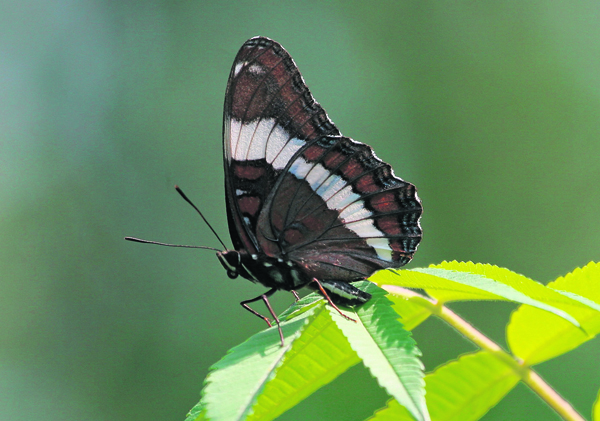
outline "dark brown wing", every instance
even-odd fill
[[[225,97],[223,134],[226,200],[230,233],[236,250],[246,249],[251,253],[261,250],[261,245],[256,235],[258,217],[264,208],[266,198],[294,154],[307,143],[326,135],[339,135],[338,131],[319,104],[315,102],[290,55],[277,43],[267,38],[257,37],[249,40],[242,46],[236,57],[230,74]]]

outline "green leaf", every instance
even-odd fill
[[[253,408],[253,412],[247,420],[260,421],[272,420],[300,402],[315,391],[333,380],[352,366],[360,362],[356,353],[331,318],[329,312],[325,307],[325,302],[320,295],[314,295],[320,300],[315,309],[315,315],[302,332],[299,338],[295,340],[290,350],[286,355],[274,378],[268,382]],[[305,303],[313,302],[312,297],[299,303],[299,308],[306,308]]]
[[[597,311],[600,311],[600,304],[597,303],[587,298],[571,292],[556,289],[557,292],[568,297],[581,303]]]
[[[194,406],[189,412],[186,417],[185,421],[202,421],[206,420],[206,415],[205,406],[203,402],[200,402]]]
[[[600,333],[600,312],[597,307],[600,302],[600,263],[591,263],[581,269],[577,269],[571,273],[548,284],[547,288],[555,290],[580,304],[569,309],[569,313],[573,315],[581,322],[582,330],[551,314],[526,306],[522,306],[512,314],[510,322],[507,328],[507,340],[512,352],[530,366],[563,354],[575,348]]]
[[[311,293],[297,301],[284,311],[278,316],[280,320],[289,320],[300,315],[314,307],[318,304],[322,304],[325,302],[322,296],[317,293]]]
[[[282,322],[281,326],[285,339],[285,344],[282,348],[276,326],[256,334],[242,344],[233,348],[225,357],[212,366],[202,393],[201,404],[206,414],[206,419],[215,420],[242,420],[250,413],[253,406],[265,385],[274,375],[276,370],[282,363],[286,353],[300,335],[314,314],[314,310],[306,312],[299,317],[289,321]]]
[[[355,323],[344,318],[334,309],[328,306],[331,316],[348,340],[365,365],[381,386],[385,388],[387,392],[405,406],[416,420],[430,420],[424,397],[423,366],[418,358],[421,354],[409,332],[404,329],[401,323],[396,320],[398,316],[391,307],[392,303],[385,297],[387,292],[366,281],[353,284],[373,295],[372,299],[365,304],[345,311],[349,315],[355,319]]]
[[[503,286],[507,286],[526,295],[540,300],[546,302],[547,298],[552,296],[552,292],[546,291],[543,285],[529,278],[505,268],[501,268],[495,265],[477,263],[469,262],[445,261],[436,265],[430,265],[430,268],[434,268],[460,272],[464,272],[476,275],[480,275],[484,278],[495,281]],[[504,294],[500,294],[494,291],[490,292],[499,295],[504,298]],[[555,296],[554,298],[560,300],[561,297]]]
[[[461,421],[478,420],[495,405],[519,382],[520,378],[511,368],[489,353],[483,351],[472,354],[464,355],[457,360],[443,365],[425,377],[427,404],[433,421]],[[410,416],[405,409],[399,406],[395,400],[390,400],[386,407],[376,412],[370,420],[374,421],[411,420]]]
[[[408,288],[416,288],[426,290],[428,294],[442,302],[457,300],[499,300],[503,299],[501,296],[464,284],[447,279],[443,276],[437,276],[440,274],[431,274],[424,272],[430,269],[421,268],[417,268],[412,270],[386,270],[377,272],[369,278],[373,282],[381,286],[388,285],[398,286]]]
[[[499,402],[520,380],[519,375],[509,366],[488,352],[481,351],[476,353],[462,356],[457,360],[446,364],[438,368],[426,379],[428,398],[428,405],[435,420],[453,420],[460,421],[477,420]]]
[[[413,421],[412,417],[405,407],[401,406],[395,399],[390,399],[386,404],[386,406],[376,411],[374,415],[366,420],[368,421]],[[431,420],[435,421],[435,419],[432,415]]]
[[[424,288],[428,294],[437,299],[442,303],[454,300],[483,300],[488,299],[507,300],[530,305],[553,313],[578,326],[579,322],[567,312],[552,305],[559,304],[582,307],[582,304],[523,276],[507,270],[490,265],[475,264],[471,263],[445,262],[438,267],[424,268],[398,271],[389,271],[397,274],[396,280],[388,276],[383,283],[378,272],[376,279],[370,278],[375,282],[414,288]]]

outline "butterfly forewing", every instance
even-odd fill
[[[226,192],[231,235],[236,249],[244,248],[251,252],[262,249],[256,237],[258,216],[264,207],[266,198],[294,154],[309,141],[327,134],[340,134],[319,104],[314,101],[295,64],[287,52],[278,44],[265,38],[253,38],[244,44],[235,59],[229,78],[225,99],[224,116],[224,155]]]
[[[346,282],[368,276],[378,269],[402,266],[410,260],[421,238],[419,222],[422,208],[414,186],[395,176],[390,166],[377,158],[370,147],[341,135],[320,105],[314,100],[289,54],[277,42],[259,37],[246,42],[235,59],[227,86],[224,114],[224,154],[226,194],[230,232],[235,248],[249,253],[290,259],[304,271],[305,278],[332,279]]]

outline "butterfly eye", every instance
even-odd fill
[[[228,277],[232,279],[234,279],[238,277],[238,273],[237,272],[232,270],[228,270],[227,273]]]

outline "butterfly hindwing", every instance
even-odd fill
[[[293,160],[285,174],[280,177],[280,183],[272,193],[273,197],[268,203],[268,211],[262,213],[259,222],[259,234],[264,233],[265,240],[269,238],[276,239],[292,260],[305,262],[305,266],[312,276],[321,279],[352,280],[370,275],[377,269],[402,266],[411,259],[421,237],[418,220],[422,211],[414,186],[394,176],[390,166],[377,158],[370,147],[342,136],[326,138],[312,144]]]

